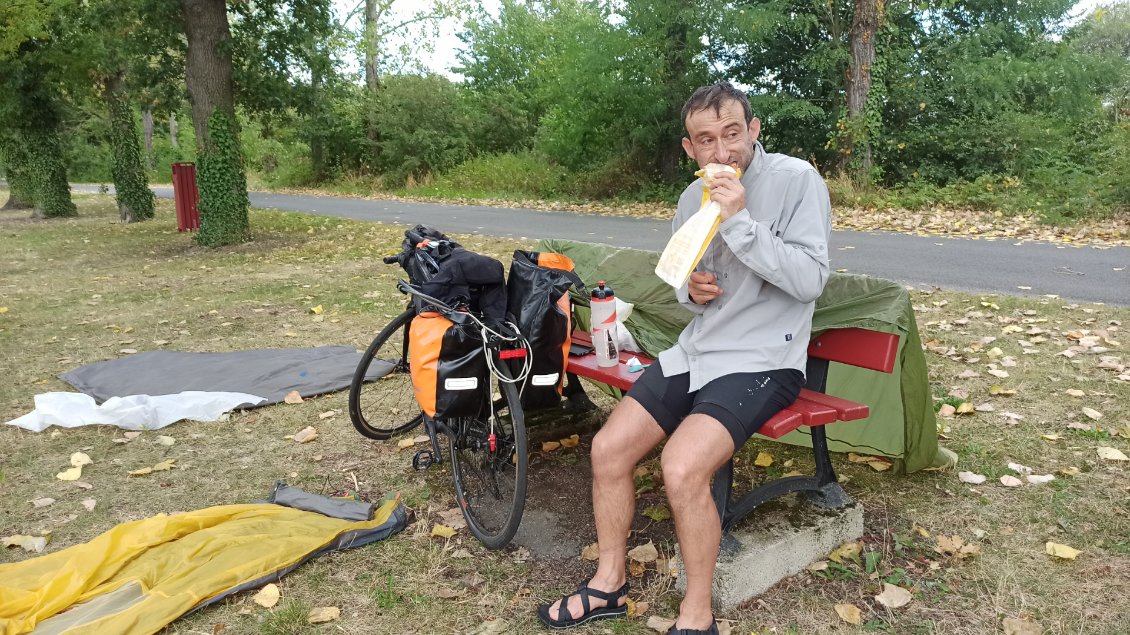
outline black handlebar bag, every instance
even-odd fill
[[[563,389],[572,329],[572,309],[569,288],[575,285],[583,294],[585,286],[574,270],[574,263],[566,256],[554,253],[516,250],[514,254],[507,282],[507,307],[519,330],[528,340],[532,357],[531,369],[521,387],[521,404],[528,409],[551,407],[559,403]],[[525,361],[521,359],[510,359],[513,376],[518,376]]]

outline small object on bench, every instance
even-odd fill
[[[732,459],[716,473],[711,492],[719,510],[723,532],[728,532],[739,521],[761,504],[792,492],[806,492],[813,503],[826,508],[842,508],[853,501],[839,485],[829,456],[824,426],[839,421],[853,421],[865,418],[870,414],[867,405],[825,394],[829,361],[833,361],[887,373],[893,372],[899,344],[899,335],[858,328],[831,329],[813,338],[808,348],[809,362],[806,374],[807,385],[794,403],[770,419],[759,431],[761,435],[775,440],[802,426],[810,427],[816,475],[785,477],[768,482],[735,500],[731,498],[733,464]],[[624,390],[629,389],[639,375],[631,372],[626,362],[633,357],[648,365],[654,361],[638,353],[629,354],[621,353],[621,364],[607,368],[597,366],[594,355],[569,358],[568,372]],[[573,334],[573,343],[588,344],[588,334],[578,331]]]

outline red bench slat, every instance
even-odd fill
[[[779,438],[803,425],[803,417],[798,413],[790,409],[786,409],[779,412],[761,427],[757,434],[773,439]]]
[[[811,341],[808,351],[810,356],[887,373],[892,373],[896,361],[899,339],[899,335],[852,327],[826,331]]]
[[[858,403],[830,395],[802,388],[799,398],[827,406],[836,410],[839,421],[853,421],[869,417],[869,407],[865,404]]]

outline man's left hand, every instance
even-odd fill
[[[711,199],[719,204],[721,208],[721,218],[725,220],[737,213],[745,207],[745,189],[738,177],[734,174],[729,172],[723,172],[714,176],[710,185]]]

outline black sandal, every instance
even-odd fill
[[[618,590],[610,592],[600,591],[583,584],[573,593],[562,597],[555,620],[550,614],[552,603],[539,606],[538,611],[539,618],[546,626],[556,629],[562,629],[580,625],[591,621],[625,616],[627,612],[627,603],[618,606],[619,598],[625,598],[628,593],[629,586],[626,581]],[[572,618],[568,609],[568,600],[575,595],[581,598],[582,612],[578,618]],[[595,609],[590,609],[589,597],[605,600],[608,605]]]
[[[711,626],[707,629],[703,630],[699,629],[677,629],[674,623],[667,632],[667,635],[719,635],[719,630],[717,624],[717,622],[712,620]]]

